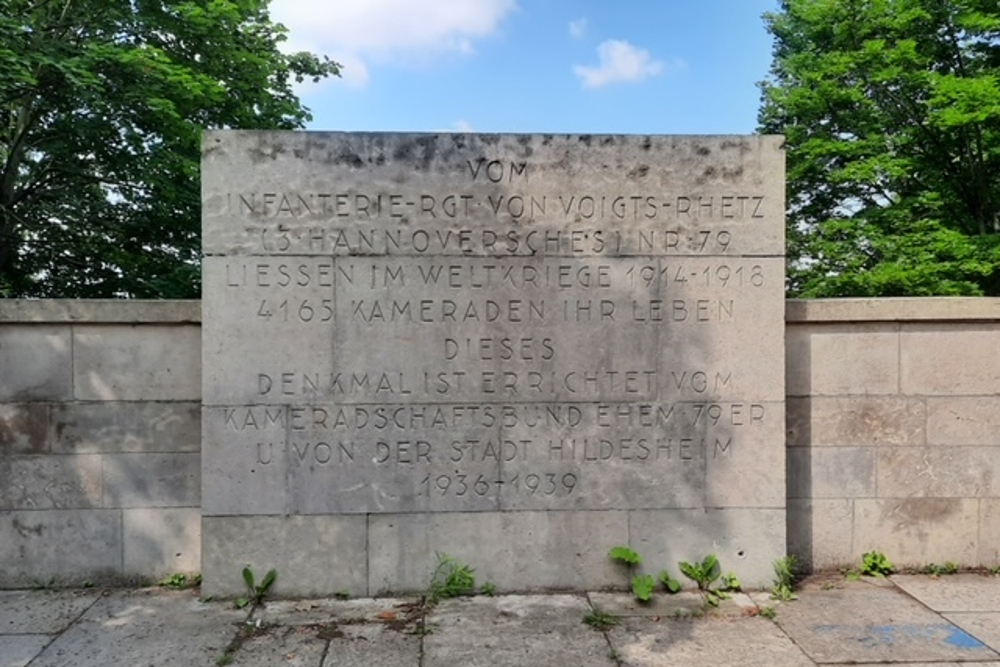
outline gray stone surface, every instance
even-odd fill
[[[927,398],[927,439],[929,445],[998,445],[1000,429],[1000,395],[970,397],[956,396]]]
[[[835,447],[813,448],[795,447],[787,450],[788,488],[788,498],[810,499],[872,497],[876,495],[876,450],[871,447]]]
[[[790,398],[787,403],[788,419],[787,443],[789,447],[862,446],[919,446],[925,444],[925,430],[931,428],[928,424],[928,411],[935,412],[922,398],[903,396],[874,397],[863,395],[842,397]],[[859,383],[855,391],[863,392],[868,389]]]
[[[18,454],[43,454],[49,452],[49,404],[29,404],[0,404],[0,455],[7,456]]]
[[[972,563],[976,561],[979,524],[978,507],[980,502],[973,498],[919,498],[854,499],[854,532],[853,547],[856,557],[867,551],[875,549],[884,551],[898,567],[922,567],[930,563],[953,561],[957,563]]]
[[[109,454],[103,456],[104,504],[109,507],[138,508],[165,507],[200,507],[201,477],[201,456],[197,453],[182,453],[149,454],[139,453]]]
[[[70,328],[66,326],[50,325],[38,325],[30,327],[18,327],[0,326],[0,379],[0,401],[15,403],[33,401],[64,401],[73,399],[72,350]]]
[[[0,634],[0,667],[25,667],[53,640],[52,636],[35,634],[13,635],[7,636]]]
[[[575,596],[505,596],[497,599],[481,598],[446,601],[437,606],[427,620],[434,631],[424,638],[424,665],[431,667],[486,665],[512,667],[531,664],[611,667],[615,663],[605,638],[581,621],[591,609],[584,598]]]
[[[630,667],[660,667],[712,665],[736,665],[767,667],[808,667],[814,663],[779,628],[769,621],[760,618],[669,621],[665,619],[658,621],[642,618],[629,618],[608,633],[611,645],[621,664]]]
[[[945,618],[979,641],[988,646],[995,652],[1000,653],[1000,612],[956,612],[944,614]]]
[[[868,663],[872,662],[998,660],[997,653],[890,584],[875,587],[866,582],[846,582],[832,590],[809,590],[788,611],[777,616],[778,624],[812,660],[818,663]]]
[[[128,579],[143,577],[157,579],[176,573],[196,573],[201,571],[201,512],[199,508],[137,508],[123,510],[123,575]]]
[[[366,515],[369,591],[412,590],[432,551],[451,544],[506,588],[604,586],[606,568],[580,566],[622,539],[603,513],[594,529],[571,538],[564,527],[587,521],[582,511],[762,508],[742,518],[776,545],[735,566],[754,579],[784,547],[774,518],[784,510],[783,154],[778,137],[673,137],[529,135],[458,135],[212,132],[203,141],[204,344],[203,349],[203,503],[206,517],[261,515],[280,517]],[[499,566],[497,538],[528,529],[526,552]]]
[[[201,603],[192,591],[174,593],[155,590],[111,592],[94,604],[79,621],[63,633],[30,664],[39,667],[60,667],[71,664],[77,667],[105,667],[109,665],[156,665],[165,667],[213,664],[222,655],[235,631],[235,625],[244,615],[235,610]]]
[[[0,510],[29,510],[99,508],[103,505],[102,493],[104,489],[103,481],[102,458],[94,455],[58,456],[31,455],[27,456],[13,456],[0,459]]]
[[[861,324],[830,324],[822,326],[809,324],[790,326],[786,333],[787,385],[786,389],[788,397],[848,395],[861,386],[865,395],[886,395],[899,393],[899,334],[894,325],[865,323]]]
[[[52,406],[52,452],[62,453],[187,452],[198,452],[200,448],[200,402],[132,402],[65,403]]]
[[[879,496],[888,497],[964,498],[987,497],[997,497],[1000,493],[1000,447],[970,447],[949,446],[935,447],[882,448],[878,453],[878,482]]]
[[[61,633],[82,615],[99,597],[99,593],[95,591],[68,590],[64,591],[44,590],[0,590],[0,635],[55,635]]]
[[[19,323],[51,323],[62,324],[70,322],[86,323],[127,323],[132,324],[149,323],[199,323],[201,314],[201,305],[199,301],[191,300],[78,299],[5,299],[0,302],[0,322]]]
[[[936,577],[921,575],[893,575],[892,580],[894,584],[936,612],[1000,612],[1000,576],[967,573]]]
[[[900,353],[899,360],[901,393],[935,396],[946,395],[988,395],[995,394],[1000,371],[1000,355],[995,354],[997,337],[994,325],[987,323],[943,323],[939,324],[907,324],[899,331]]]
[[[805,571],[830,570],[854,565],[856,558],[852,545],[854,529],[854,501],[850,499],[836,499],[814,500],[789,498],[787,512],[787,527],[788,553],[795,556]]]

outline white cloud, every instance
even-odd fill
[[[473,53],[475,41],[495,32],[504,18],[517,7],[514,0],[338,0],[274,0],[271,6],[272,19],[289,28],[288,48],[292,50],[308,50],[327,55],[344,65],[343,77],[348,83],[363,84],[369,77],[369,63],[374,59],[403,60],[422,59],[446,52]]]
[[[462,132],[466,133],[475,131],[470,123],[463,119],[459,119],[453,123],[452,131],[458,132]]]
[[[653,59],[648,51],[634,46],[623,40],[608,40],[601,43],[597,48],[599,63],[597,67],[576,66],[572,69],[586,88],[596,88],[615,83],[635,83],[663,72],[664,64],[660,61]]]
[[[572,21],[570,21],[568,26],[569,34],[574,38],[579,39],[585,36],[588,25],[588,21],[586,17],[582,17]]]

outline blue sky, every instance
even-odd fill
[[[308,129],[358,131],[438,131],[693,134],[753,133],[760,96],[756,84],[767,75],[772,44],[760,15],[776,9],[779,0],[593,0],[273,0],[271,17],[290,28],[290,47],[324,53],[344,65],[343,78],[301,88],[299,94],[315,117]]]

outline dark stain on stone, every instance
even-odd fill
[[[343,151],[335,158],[334,163],[337,164],[348,165],[354,168],[360,169],[364,166],[364,162],[360,156],[357,153],[349,151]]]
[[[606,136],[601,140],[602,145],[607,145],[612,144],[616,141],[615,140],[614,136]]]
[[[0,452],[9,453],[44,453],[47,449],[48,413],[48,405],[15,405],[13,414],[5,419],[0,418]]]
[[[736,182],[742,179],[744,171],[743,165],[730,169],[723,169],[722,176],[723,180],[730,182]]]
[[[650,150],[652,146],[652,141],[650,136],[646,136],[641,144],[641,148],[644,150]]]
[[[700,156],[706,156],[711,154],[711,150],[707,147],[703,146],[698,146],[696,149],[696,153]]]
[[[376,166],[382,166],[386,161],[385,155],[382,153],[380,153],[375,157],[374,162]]]
[[[16,517],[12,519],[12,526],[17,533],[22,537],[29,538],[33,535],[39,537],[43,534],[44,527],[41,523],[33,526],[20,522]]]
[[[578,141],[588,146],[590,146],[592,142],[592,136],[588,134],[586,135],[581,135],[578,137]]]
[[[950,498],[912,498],[901,500],[895,508],[901,518],[913,523],[925,523],[930,522],[939,523],[948,520],[956,514],[959,509],[958,499]]]

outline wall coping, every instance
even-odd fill
[[[0,323],[53,324],[81,323],[112,324],[196,324],[201,323],[201,301],[195,300],[50,299],[0,299]]]
[[[800,300],[792,299],[786,301],[786,324],[833,322],[1000,322],[1000,298],[988,297],[894,297],[890,298],[857,298]]]
[[[863,298],[786,300],[786,322],[792,324],[831,322],[898,322],[957,321],[1000,322],[1000,298],[988,297],[897,297],[893,298]],[[140,324],[148,323],[169,324],[197,324],[201,322],[201,302],[197,300],[126,300],[104,299],[79,300],[71,299],[0,299],[0,323],[53,324],[77,323]]]

